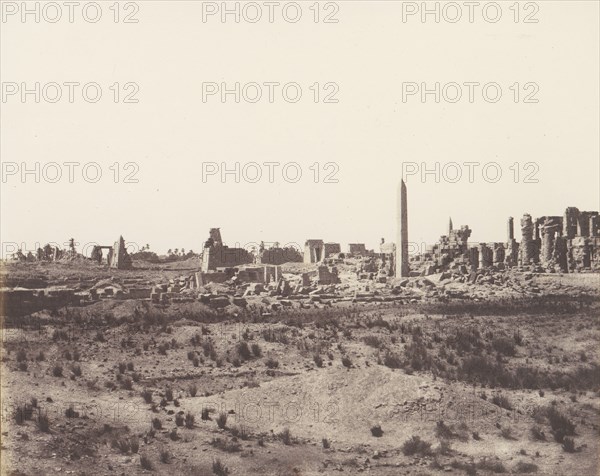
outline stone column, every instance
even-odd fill
[[[534,228],[531,216],[529,214],[525,214],[521,220],[521,227],[522,239],[520,247],[520,261],[521,265],[526,265],[530,264],[534,261],[535,247],[533,239]]]
[[[493,250],[484,243],[479,243],[479,269],[491,267],[493,264]]]
[[[407,204],[407,190],[403,179],[401,181],[398,188],[397,197],[397,218],[396,222],[397,228],[396,255],[396,277],[409,277],[408,235]]]
[[[559,266],[561,272],[568,273],[568,253],[567,240],[565,237],[557,236],[554,242],[553,259],[555,263]]]
[[[469,262],[471,270],[477,270],[479,267],[479,250],[476,246],[469,248]]]
[[[494,243],[493,246],[493,261],[494,265],[503,264],[505,260],[505,248],[503,243]]]
[[[577,233],[577,227],[579,212],[578,208],[572,207],[568,207],[565,211],[563,222],[563,234],[567,239],[571,239],[575,237]]]
[[[514,238],[514,221],[513,217],[509,217],[508,220],[507,226],[508,242],[510,243]]]

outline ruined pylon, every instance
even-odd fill
[[[406,186],[403,180],[400,181],[397,193],[397,229],[396,252],[396,277],[409,277],[408,238],[407,202],[407,191]]]

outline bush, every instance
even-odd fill
[[[419,436],[412,436],[410,439],[405,441],[402,446],[402,451],[404,455],[408,456],[418,454],[425,456],[431,454],[431,444],[427,442],[422,440]]]
[[[183,426],[184,424],[184,415],[180,413],[177,413],[175,418],[175,422],[178,427]]]
[[[262,353],[262,351],[259,344],[255,343],[251,345],[252,351],[252,352],[255,357],[261,357]]]
[[[137,453],[139,450],[139,440],[136,438],[130,438],[130,444],[131,452],[133,453]]]
[[[499,394],[495,395],[494,395],[491,401],[493,404],[498,406],[507,410],[512,410],[512,406],[509,400],[506,396]]]
[[[210,444],[216,448],[229,453],[237,452],[241,451],[241,446],[234,437],[233,441],[229,441],[219,438],[213,438]]]
[[[23,424],[25,420],[30,420],[33,414],[33,410],[32,406],[26,404],[22,406],[17,406],[14,411],[13,416],[15,423],[19,425]]]
[[[118,365],[118,369],[120,374],[123,374],[126,370],[127,366],[126,363],[122,362],[121,361]]]
[[[173,401],[173,390],[169,387],[168,386],[165,392],[165,397],[167,401]]]
[[[18,351],[16,355],[16,361],[19,362],[23,362],[27,360],[27,356],[26,352],[22,349]]]
[[[130,377],[126,377],[128,378],[123,379],[121,383],[123,389],[128,390],[132,390],[133,386],[133,382],[131,378]]]
[[[141,393],[141,395],[146,403],[152,403],[152,400],[153,392],[145,388]]]
[[[188,412],[186,415],[185,420],[185,424],[186,428],[190,429],[194,427],[195,419],[194,415],[192,413]]]
[[[72,374],[76,377],[81,377],[82,375],[82,371],[80,365],[73,365],[71,368],[71,370]]]
[[[226,413],[222,412],[221,412],[218,417],[216,421],[217,422],[217,426],[221,429],[223,429],[226,427],[227,419],[228,417]]]
[[[313,359],[317,367],[322,368],[323,366],[323,359],[319,354],[315,354],[313,357]]]
[[[49,431],[50,424],[48,416],[45,414],[39,413],[38,418],[37,424],[40,431],[48,433]]]
[[[396,354],[388,352],[384,357],[383,364],[389,368],[396,369],[402,368],[402,361],[401,357]]]
[[[63,368],[62,366],[57,364],[57,365],[54,366],[52,372],[54,377],[62,377],[63,375]]]
[[[442,421],[438,421],[436,425],[435,433],[436,433],[437,438],[442,439],[450,439],[456,436],[452,429]]]
[[[220,476],[226,476],[229,474],[229,470],[218,458],[212,462],[212,470],[215,475]]]
[[[198,389],[196,385],[195,384],[191,384],[189,388],[189,393],[191,397],[195,397],[197,394]]]
[[[68,418],[78,418],[79,416],[79,412],[76,412],[74,409],[73,405],[70,405],[65,411],[65,416]]]
[[[118,448],[121,453],[126,454],[131,450],[131,444],[129,440],[130,439],[125,438],[123,439],[119,439],[113,440],[112,445],[114,448]]]
[[[373,425],[370,430],[373,437],[382,437],[384,432],[383,431],[380,425]]]
[[[208,408],[202,408],[201,415],[201,419],[207,421],[205,420],[210,420],[210,409]]]
[[[506,337],[500,337],[495,339],[494,339],[492,343],[492,347],[499,353],[506,356],[512,356],[516,355],[516,350],[515,346],[514,339],[510,339]]]
[[[564,437],[562,443],[563,450],[567,452],[572,453],[576,452],[575,443],[573,438],[569,437]]]
[[[555,433],[555,438],[557,434],[562,435],[570,436],[574,435],[575,426],[566,416],[561,413],[553,406],[549,406],[546,411],[546,415],[550,423],[552,429]],[[556,440],[561,442],[562,438]]]
[[[274,369],[279,367],[279,362],[276,360],[270,357],[266,360],[265,365],[270,369]]]
[[[141,455],[140,458],[140,464],[143,469],[148,470],[152,470],[153,468],[153,466],[151,460],[145,455]]]
[[[515,471],[517,474],[521,474],[532,473],[537,472],[538,468],[538,466],[532,463],[524,462],[523,461],[519,461],[515,466]]]
[[[507,471],[503,464],[499,461],[493,461],[488,459],[484,457],[484,458],[475,465],[476,469],[480,469],[488,472],[499,473],[506,473]]]
[[[155,429],[162,429],[162,423],[159,418],[154,418],[152,421],[152,427]]]
[[[451,454],[452,451],[451,444],[448,440],[444,439],[441,439],[440,442],[437,452],[438,454],[445,455]]]
[[[537,426],[533,426],[530,430],[532,437],[536,440],[543,441],[546,439],[543,430]]]
[[[166,449],[161,449],[160,452],[160,459],[163,464],[169,464],[171,460],[171,453]]]
[[[379,337],[375,335],[368,335],[362,338],[363,341],[366,345],[379,349],[383,347],[383,343]]]
[[[247,342],[243,341],[237,344],[237,352],[241,360],[249,360],[251,357],[251,352]]]
[[[352,366],[352,362],[350,358],[346,356],[343,356],[341,360],[342,363],[344,367],[349,368],[353,367]]]
[[[329,449],[330,447],[330,443],[328,439],[327,438],[323,438],[322,440],[322,444],[324,449]]]
[[[291,445],[292,443],[292,439],[290,430],[286,426],[278,436],[282,441],[285,445]]]

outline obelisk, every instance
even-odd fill
[[[396,277],[409,277],[408,238],[407,202],[407,192],[406,185],[402,179],[398,187],[397,198],[397,229],[396,252]]]

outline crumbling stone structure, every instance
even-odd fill
[[[531,215],[527,214],[524,214],[521,220],[521,230],[522,238],[519,253],[519,264],[526,265],[537,263],[539,260],[539,250],[536,242],[534,238],[534,226]]]
[[[519,265],[524,266],[534,263],[538,264],[548,271],[571,272],[600,269],[600,236],[598,228],[599,213],[595,211],[589,212],[585,211],[581,212],[575,207],[568,207],[563,216],[544,216],[537,219],[533,225],[530,215],[524,215],[522,222],[523,238],[521,244],[522,253],[519,258]]]
[[[310,264],[311,263],[318,263],[322,262],[325,257],[324,248],[324,244],[323,240],[317,239],[310,239],[305,242],[304,263]]]
[[[127,251],[125,241],[121,235],[118,240],[115,242],[113,247],[108,256],[108,261],[109,267],[119,269],[130,269],[132,266],[132,262],[130,257]]]
[[[348,251],[350,255],[357,256],[366,256],[367,252],[366,247],[364,243],[352,243],[348,245]]]
[[[323,285],[336,284],[340,283],[340,280],[338,276],[338,271],[336,267],[329,267],[324,265],[318,267],[318,283]]]
[[[284,247],[282,248],[277,246],[265,249],[262,243],[256,260],[257,264],[279,265],[290,262],[303,262],[303,257],[302,253],[293,247]]]
[[[229,267],[233,267],[244,264],[249,264],[254,262],[254,257],[249,251],[243,248],[230,248],[223,244],[219,228],[212,228],[209,233],[209,237],[205,243],[202,258],[202,272],[214,271],[218,268]]]
[[[325,243],[324,246],[324,258],[327,258],[333,255],[335,255],[341,253],[341,245],[338,243]]]

